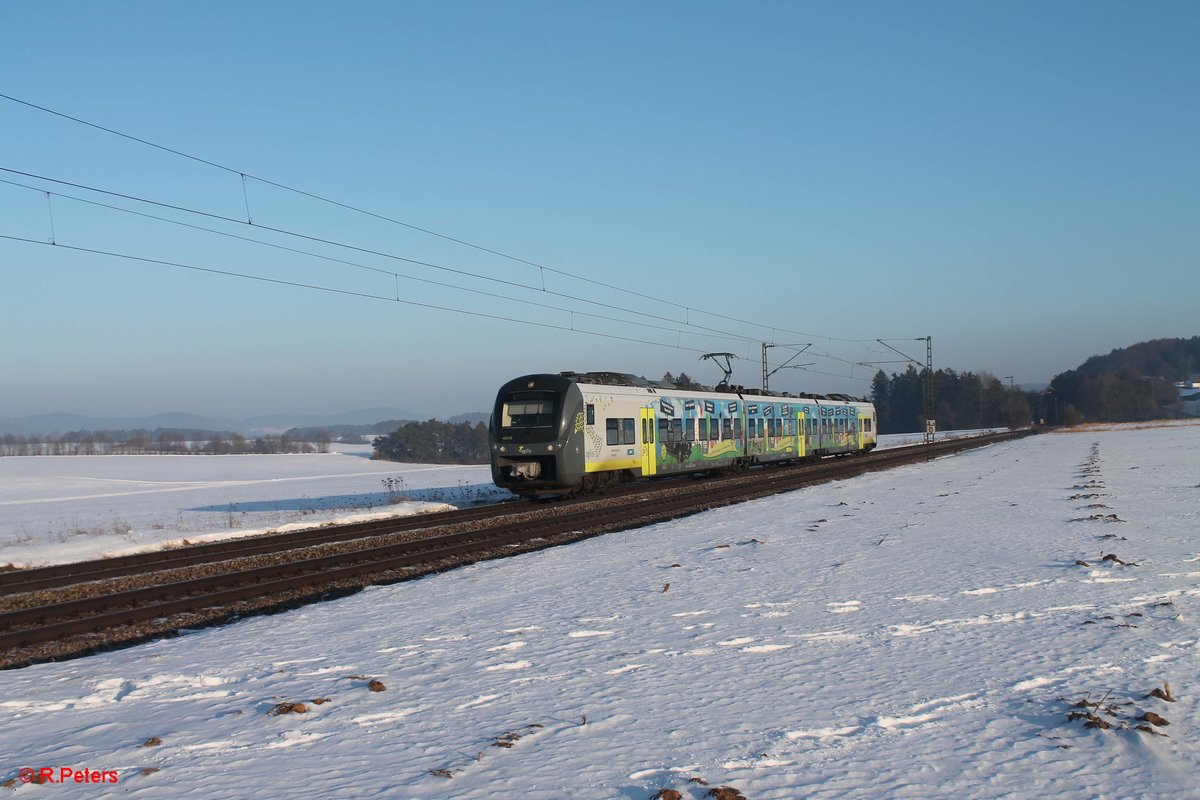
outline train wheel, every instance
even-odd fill
[[[602,493],[617,483],[618,477],[616,473],[612,472],[599,472],[595,473],[589,473],[582,478],[574,494],[598,494]]]

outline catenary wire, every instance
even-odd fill
[[[62,193],[53,193],[53,196],[122,213],[144,218],[283,251],[319,259],[392,277],[496,299],[542,308],[568,314],[686,335],[727,339],[734,336],[685,331],[679,328],[637,321],[558,306],[434,280],[383,269],[306,250],[291,247],[185,222]],[[0,183],[41,193],[41,189],[1,178]],[[748,341],[755,341],[744,337],[733,337]]]
[[[686,326],[727,338],[750,342],[759,340],[739,334],[689,322],[680,322],[669,318],[573,295],[446,266],[340,242],[285,229],[253,223],[240,219],[145,198],[0,166],[0,172],[16,175],[172,210],[280,234],[361,253],[399,261],[516,288],[543,293],[591,305]]]
[[[768,325],[690,306],[606,283],[558,268],[548,266],[396,219],[352,205],[268,179],[138,137],[9,95],[0,93],[0,98],[116,136],[239,176],[244,180],[249,179],[357,213],[361,214],[542,270],[684,310],[686,315],[693,311],[710,316],[756,327],[808,337],[849,342],[861,342],[862,340],[823,336]],[[689,317],[685,317],[684,324],[693,327]]]
[[[51,243],[29,238],[0,234],[0,239],[152,264],[204,273],[319,291],[354,297],[391,302],[493,320],[533,326],[548,329],[579,333],[638,344],[657,346],[697,353],[705,353],[701,349],[610,334],[578,328],[539,322],[399,298],[388,295],[381,295],[262,276],[220,269],[77,246]]]
[[[514,302],[518,302],[570,314],[671,332],[681,335],[734,339],[748,343],[760,341],[737,334],[690,323],[686,326],[711,333],[704,334],[539,303],[413,276],[238,235],[57,192],[55,196],[103,208],[325,260],[390,276]],[[239,219],[16,170],[0,167],[0,171],[191,214],[348,249],[524,289],[537,291],[535,287],[347,244],[273,227],[253,224]],[[365,297],[403,302],[461,313],[616,339],[698,352],[704,351],[675,345],[617,336],[565,326],[555,326],[496,315],[490,315],[411,301],[400,301],[398,297],[370,294],[192,266],[81,247],[68,247],[75,250],[245,278]],[[667,322],[676,320],[554,291],[544,291],[548,294]],[[823,348],[812,352],[819,357],[841,362],[854,367],[862,364],[835,356]],[[49,195],[43,189],[0,178],[0,183]],[[804,368],[805,372],[855,380],[860,380],[856,376]],[[846,340],[833,337],[817,337],[832,341],[846,341],[863,344],[870,340]],[[0,238],[37,243],[43,242],[19,237],[4,236]]]

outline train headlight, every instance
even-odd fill
[[[555,448],[555,444],[551,444],[547,446],[547,451],[552,453]]]
[[[500,446],[499,448],[499,452],[501,453],[505,453],[506,451],[506,447],[504,446]]]

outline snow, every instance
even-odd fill
[[[240,455],[42,456],[0,458],[0,563],[25,566],[76,561],[176,545],[313,526],[327,522],[349,522],[406,515],[511,497],[492,484],[488,466],[417,465],[370,461],[371,445],[335,445],[329,454]]]
[[[1197,716],[1200,480],[1200,425],[1145,429],[1120,428],[1041,435],[630,531],[362,592],[351,597],[78,660],[1,672],[0,783],[27,766],[119,771],[119,783],[88,785],[87,796],[478,798],[648,798],[665,787],[697,800],[713,785],[735,786],[749,798],[1200,798],[1200,720]],[[1164,736],[1138,731],[1133,718],[1149,710],[1169,720]],[[1092,712],[1113,727],[1088,729],[1072,713]],[[306,702],[309,713],[271,715],[284,702]],[[1177,702],[1146,697],[1168,682]],[[17,797],[47,791],[16,784]],[[1082,699],[1110,709],[1074,707]]]

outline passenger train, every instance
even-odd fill
[[[526,497],[590,493],[627,480],[694,472],[737,471],[754,464],[868,452],[876,446],[876,413],[872,404],[841,395],[802,397],[761,392],[723,385],[714,390],[695,391],[619,373],[601,372],[585,373],[532,374],[509,381],[499,389],[490,426],[491,467],[494,484]]]

